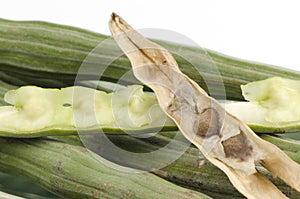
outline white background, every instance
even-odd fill
[[[300,71],[300,2],[287,0],[214,0],[177,1],[165,0],[151,0],[147,1],[137,0],[124,1],[118,0],[87,0],[83,1],[55,0],[2,0],[0,7],[0,18],[20,20],[40,20],[80,27],[104,34],[110,34],[108,27],[108,22],[111,12],[115,12],[120,15],[136,29],[151,28],[159,28],[171,30],[180,33],[193,40],[200,46],[232,56],[259,62],[267,63]]]

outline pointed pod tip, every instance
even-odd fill
[[[134,31],[134,29],[123,19],[117,14],[114,12],[112,12],[110,21],[109,22],[109,27],[113,36],[115,35],[129,31]]]
[[[118,19],[117,21],[118,15],[114,12],[112,12],[111,15],[111,17],[109,21],[109,27],[111,32],[113,36],[116,34],[117,24]]]
[[[111,17],[112,20],[116,20],[115,19],[118,15],[114,12],[112,12]]]

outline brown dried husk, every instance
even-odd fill
[[[260,164],[270,171],[274,176],[278,176],[295,189],[300,191],[300,165],[292,160],[282,151],[274,145],[260,138],[244,123],[237,118],[225,111],[217,101],[207,95],[207,93],[196,83],[180,71],[176,62],[172,56],[167,50],[143,37],[129,25],[119,16],[113,13],[109,25],[113,36],[117,43],[130,60],[135,76],[154,91],[161,107],[164,111],[177,125],[186,138],[199,148],[208,160],[225,172],[232,183],[242,194],[248,198],[258,199],[263,198],[288,198],[262,174],[257,171],[256,164]]]

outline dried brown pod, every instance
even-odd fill
[[[121,17],[113,13],[109,23],[111,32],[117,43],[127,56],[131,62],[135,76],[154,91],[161,107],[168,116],[172,118],[186,138],[199,148],[208,160],[225,172],[232,183],[242,194],[248,198],[258,199],[263,198],[288,198],[276,188],[265,176],[258,172],[255,166],[258,162],[262,165],[274,175],[279,177],[296,190],[300,191],[300,165],[292,160],[282,151],[274,145],[260,138],[244,123],[232,115],[226,112],[218,102],[212,98],[196,83],[187,76],[182,73],[173,57],[167,50],[145,38],[124,21]]]

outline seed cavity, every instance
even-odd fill
[[[238,159],[241,161],[245,161],[251,156],[253,152],[253,148],[250,144],[249,141],[244,132],[240,130],[240,134],[234,136],[222,142],[222,143],[226,157],[231,158]]]
[[[199,118],[198,122],[194,124],[194,132],[195,132],[197,136],[204,137],[210,137],[215,135],[219,135],[221,132],[221,125],[222,123],[221,118],[218,112],[214,108],[210,107],[203,110],[199,114]]]

